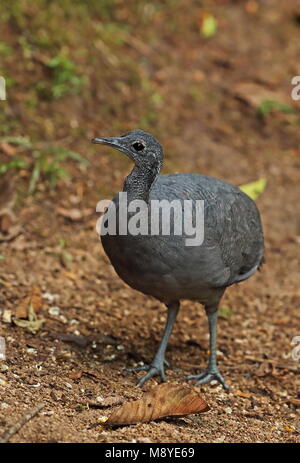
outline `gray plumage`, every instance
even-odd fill
[[[227,387],[217,368],[215,351],[216,337],[217,311],[221,297],[227,287],[251,277],[263,262],[264,247],[262,227],[258,210],[254,202],[238,188],[226,182],[207,176],[196,174],[159,175],[163,160],[163,151],[161,146],[153,136],[142,131],[137,130],[116,138],[97,138],[92,142],[109,145],[123,152],[133,160],[135,165],[131,173],[125,180],[123,191],[127,193],[128,201],[143,199],[147,205],[144,213],[151,224],[151,200],[180,200],[183,206],[183,200],[204,200],[204,242],[199,246],[186,246],[187,235],[174,235],[174,217],[171,213],[171,235],[120,235],[118,227],[116,235],[108,234],[101,237],[104,249],[117,273],[125,282],[135,289],[155,297],[166,304],[168,308],[168,318],[162,342],[151,365],[140,368],[149,371],[139,382],[140,386],[153,375],[158,374],[165,380],[164,368],[166,347],[179,307],[179,301],[183,299],[196,300],[203,304],[209,319],[210,339],[210,357],[208,367],[205,372],[189,377],[197,379],[197,385],[216,379]],[[118,212],[119,200],[118,194],[113,200]]]

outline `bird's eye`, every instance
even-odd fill
[[[134,142],[132,145],[132,146],[136,151],[140,151],[144,150],[145,147],[143,143],[139,142]]]

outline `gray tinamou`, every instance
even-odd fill
[[[216,352],[217,313],[221,297],[228,286],[246,280],[254,274],[263,261],[264,243],[262,227],[258,210],[253,200],[236,187],[223,181],[207,176],[196,174],[185,174],[159,175],[163,161],[163,149],[157,140],[149,134],[140,130],[135,130],[120,137],[110,138],[94,138],[93,142],[110,146],[126,154],[136,164],[124,183],[123,190],[127,195],[128,204],[135,200],[142,200],[140,208],[134,209],[139,212],[140,224],[146,217],[150,228],[153,200],[179,201],[183,213],[184,204],[196,204],[196,200],[203,200],[203,216],[202,223],[196,222],[196,207],[190,207],[191,224],[204,228],[204,238],[202,243],[197,245],[187,245],[187,239],[191,235],[186,233],[184,226],[182,234],[175,232],[175,221],[183,221],[184,214],[179,214],[172,209],[170,215],[170,234],[164,233],[161,223],[155,234],[144,234],[136,232],[124,232],[122,220],[128,222],[134,218],[134,213],[129,207],[127,217],[120,213],[120,194],[116,195],[108,208],[102,222],[101,240],[105,251],[118,275],[131,287],[145,294],[151,295],[166,304],[168,311],[167,320],[162,339],[152,363],[132,370],[147,370],[137,385],[142,386],[150,377],[158,374],[163,382],[165,378],[164,368],[167,363],[165,359],[166,347],[179,309],[180,299],[187,299],[197,301],[204,305],[208,320],[210,336],[210,355],[207,369],[199,374],[189,376],[188,379],[197,379],[196,384],[203,384],[215,379],[228,388],[217,367]],[[113,217],[114,208],[117,225],[109,231],[108,223]],[[164,208],[159,220],[168,218]]]

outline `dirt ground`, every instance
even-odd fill
[[[186,11],[177,1],[144,6],[145,23],[137,21],[135,6],[117,1],[114,7],[120,16],[115,21],[129,22],[133,32],[120,44],[95,46],[93,25],[102,21],[101,16],[82,23],[81,44],[86,53],[79,56],[89,75],[88,91],[53,101],[39,101],[35,108],[25,102],[32,83],[41,73],[39,61],[26,59],[18,44],[10,64],[17,85],[11,99],[0,103],[9,128],[2,134],[31,137],[48,145],[56,143],[80,153],[92,162],[89,168],[81,168],[70,162],[71,180],[59,183],[51,190],[41,182],[33,195],[25,194],[29,173],[24,169],[15,173],[15,186],[11,190],[11,177],[0,177],[2,210],[10,201],[17,233],[2,231],[0,254],[0,335],[6,339],[6,360],[0,361],[0,435],[40,402],[46,404],[41,412],[10,438],[12,442],[300,442],[300,363],[292,359],[292,338],[300,335],[300,219],[300,102],[291,99],[291,77],[299,74],[300,10],[298,1],[193,1]],[[238,185],[265,177],[268,185],[257,201],[262,216],[266,242],[266,262],[261,271],[249,280],[228,289],[221,303],[218,336],[218,354],[219,368],[230,386],[228,393],[218,386],[207,385],[199,387],[211,408],[206,414],[108,429],[99,423],[99,417],[109,415],[110,408],[95,408],[97,398],[121,397],[125,400],[140,397],[142,391],[135,386],[140,373],[128,373],[123,369],[138,363],[151,361],[161,334],[166,316],[165,307],[155,300],[134,291],[117,277],[104,253],[95,230],[97,201],[110,197],[121,188],[131,164],[119,154],[90,144],[90,137],[117,135],[138,127],[152,131],[165,146],[165,172],[198,172],[217,177]],[[208,359],[208,329],[203,309],[196,303],[184,300],[167,350],[168,380],[185,383],[185,376],[202,370]],[[44,301],[37,317],[45,321],[35,334],[2,318],[12,314],[33,288],[40,288]],[[204,10],[218,19],[217,32],[209,39],[202,38],[198,27]],[[19,32],[16,23],[6,21],[2,39],[15,46]],[[293,112],[275,109],[263,113],[263,102],[271,99],[287,105]],[[65,17],[66,31],[75,23],[80,27],[78,18]],[[145,82],[129,75],[133,62]],[[8,147],[2,145],[1,162],[10,156]],[[142,388],[148,391],[157,381],[153,379]],[[28,20],[34,6],[26,6]],[[124,84],[115,87],[114,79]]]

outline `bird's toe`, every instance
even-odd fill
[[[166,382],[166,378],[164,370],[164,365],[165,361],[160,365],[155,365],[155,364],[139,366],[131,369],[125,369],[130,372],[141,371],[147,371],[147,373],[141,378],[137,384],[138,388],[144,385],[146,381],[150,379],[155,376],[160,376],[162,382]]]
[[[132,368],[126,368],[124,369],[128,372],[145,371],[148,371],[151,367],[148,365],[139,365],[139,366]]]
[[[218,370],[208,370],[196,375],[191,375],[186,378],[189,379],[195,379],[197,380],[195,384],[196,385],[200,385],[204,384],[209,383],[214,380],[218,382],[222,385],[225,390],[228,390],[229,388],[225,381],[223,377]]]

